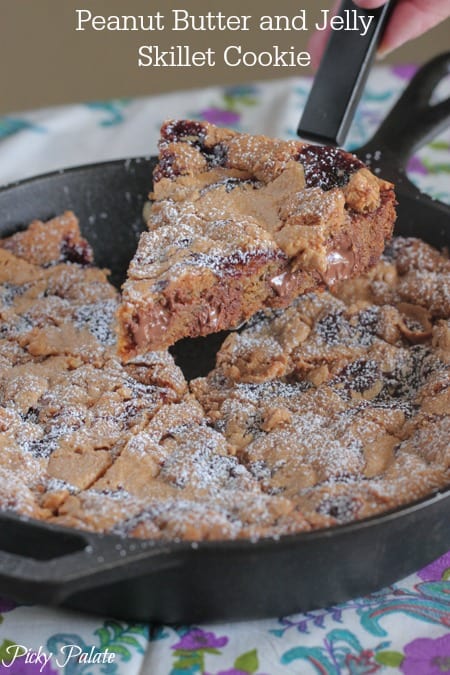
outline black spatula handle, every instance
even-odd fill
[[[333,30],[316,76],[297,131],[299,136],[313,142],[323,143],[329,145],[343,145],[353,118],[356,107],[361,97],[368,74],[386,23],[395,0],[390,0],[380,9],[370,11],[357,8],[351,0],[343,0],[338,15],[352,28],[355,23],[361,30]],[[365,21],[372,20],[365,35],[361,35],[362,29],[361,21],[354,21],[358,17],[364,17]]]

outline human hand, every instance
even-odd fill
[[[400,46],[424,33],[450,16],[450,0],[398,0],[395,5],[378,50],[379,55],[384,55]],[[311,39],[309,47],[313,64],[318,64],[326,46],[329,34],[326,30],[314,34]],[[384,5],[387,0],[354,0],[354,4],[362,9],[373,10]],[[333,10],[336,14],[341,2],[337,2]]]

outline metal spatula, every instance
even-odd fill
[[[360,35],[357,31],[343,30],[331,32],[327,47],[322,59],[317,73],[297,131],[299,136],[309,141],[332,145],[343,145],[353,118],[356,107],[361,97],[376,51],[394,4],[394,0],[390,0],[381,8],[370,11],[357,8],[351,0],[343,0],[337,15],[344,20],[354,11],[371,23],[365,35]]]

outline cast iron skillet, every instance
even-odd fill
[[[0,593],[26,603],[61,605],[128,619],[161,621],[170,623],[257,618],[309,610],[372,592],[420,568],[450,548],[450,487],[410,506],[359,522],[309,533],[285,536],[275,540],[189,543],[144,541],[75,531],[32,521],[4,511],[0,516]],[[110,267],[114,284],[122,281],[142,228],[141,210],[150,186],[154,157],[98,164],[38,177],[0,190],[0,237],[37,218],[46,219],[68,208],[79,214],[83,232],[93,244],[98,265]],[[396,172],[402,190],[414,195],[401,211],[396,234],[417,235],[440,247],[449,245],[449,208],[417,195],[403,174],[408,154],[404,140],[406,136],[409,149],[418,147],[449,113],[441,107],[439,116],[428,103],[431,90],[448,69],[449,55],[436,60],[412,84],[406,99],[420,101],[420,106],[405,109],[404,97],[377,134],[375,147],[399,163],[383,167],[390,177]],[[176,355],[191,377],[208,369],[218,338],[186,342],[177,347]],[[424,203],[428,208],[417,221],[414,217]],[[405,135],[392,133],[397,124],[404,127]],[[416,203],[416,209],[407,206]]]

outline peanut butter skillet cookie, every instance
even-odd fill
[[[213,372],[188,384],[167,351],[155,351],[131,358],[125,366],[118,358],[114,319],[120,299],[103,271],[93,266],[90,246],[80,235],[75,217],[69,213],[48,223],[34,222],[28,230],[0,242],[0,504],[3,509],[66,526],[138,537],[199,540],[275,536],[330,526],[378,513],[440,489],[450,482],[450,320],[450,262],[422,241],[395,238],[378,264],[366,276],[336,284],[331,291],[301,295],[287,308],[259,312],[239,332],[231,333],[220,348]]]
[[[336,525],[376,514],[439,490],[450,483],[450,267],[449,258],[417,239],[394,238],[383,253],[396,217],[393,186],[370,173],[358,159],[344,151],[241,134],[199,122],[181,121],[164,124],[147,223],[121,295],[94,264],[91,247],[81,234],[76,217],[69,212],[46,223],[35,221],[29,228],[0,241],[0,508],[59,525],[140,538],[197,540],[272,537]],[[188,383],[167,348],[183,337],[191,337],[234,328],[223,341],[211,373]]]

